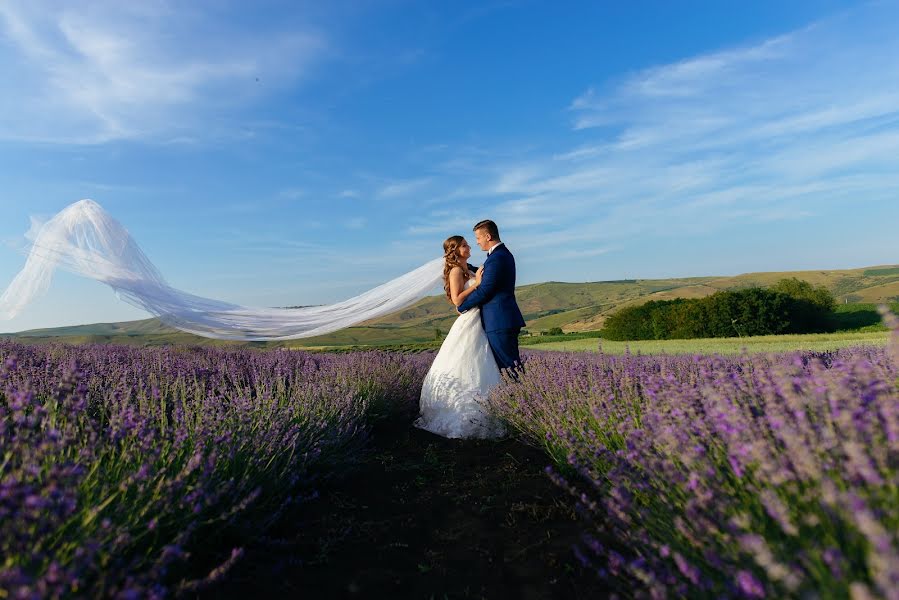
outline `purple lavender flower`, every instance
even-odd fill
[[[417,410],[417,393],[431,357],[392,355],[374,352],[340,355],[173,348],[149,349],[95,346],[27,346],[0,340],[0,447],[10,458],[0,454],[0,553],[10,566],[0,567],[0,587],[15,597],[93,595],[92,590],[104,590],[104,595],[160,597],[173,593],[172,566],[190,559],[210,528],[234,527],[262,532],[283,506],[314,496],[308,469],[320,463],[338,464],[358,449],[372,420]],[[222,556],[222,567],[203,580],[222,578],[241,554]]]
[[[764,587],[760,581],[750,572],[746,570],[741,570],[737,572],[736,579],[739,591],[747,598],[763,598],[766,596]]]
[[[822,590],[848,597],[852,581],[885,597],[899,586],[899,534],[891,525],[899,521],[899,503],[889,491],[899,485],[899,376],[899,366],[890,353],[899,348],[899,336],[889,349],[862,347],[823,353],[705,357],[533,353],[521,381],[504,384],[490,397],[491,408],[526,439],[544,447],[557,462],[573,466],[573,474],[564,477],[553,471],[552,480],[569,492],[579,507],[596,507],[583,511],[585,539],[614,536],[618,554],[582,552],[598,568],[614,563],[616,576],[634,589],[652,590],[657,583],[688,597],[696,589],[714,596],[741,594],[748,597],[816,595]]]

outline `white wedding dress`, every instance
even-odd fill
[[[456,319],[442,344],[434,361],[424,380],[420,398],[420,416],[415,422],[415,426],[448,438],[495,438],[506,434],[503,425],[487,412],[486,399],[490,391],[501,382],[501,376],[481,322],[479,307],[467,311]],[[466,284],[466,289],[471,283],[470,279]]]

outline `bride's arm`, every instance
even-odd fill
[[[468,288],[464,289],[465,278],[464,280],[462,268],[456,267],[451,270],[449,277],[451,300],[457,308],[465,299],[469,295],[477,288],[477,282]]]

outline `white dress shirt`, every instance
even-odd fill
[[[495,244],[488,249],[487,252],[488,257],[492,252],[495,249],[499,246],[503,244],[503,242],[497,242],[499,243]]]

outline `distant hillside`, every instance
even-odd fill
[[[81,336],[133,336],[163,334],[168,334],[178,331],[164,325],[157,319],[146,319],[144,320],[110,323],[102,323],[33,330],[14,334],[16,337]]]
[[[521,286],[515,292],[531,333],[559,327],[568,332],[600,329],[606,317],[623,306],[654,300],[704,297],[721,290],[771,285],[783,278],[796,277],[829,288],[841,303],[875,303],[899,301],[899,266],[888,265],[846,270],[750,273],[731,277],[704,277],[656,280],[628,280],[581,283],[550,282]],[[402,311],[328,335],[284,342],[258,342],[243,344],[264,347],[317,347],[414,343],[434,340],[438,332],[445,335],[456,316],[453,308],[442,295],[426,298]],[[239,343],[210,340],[168,328],[156,319],[35,330],[10,335],[25,340],[39,342],[60,338],[72,343],[129,343],[145,345],[184,343],[207,345],[235,345]]]

